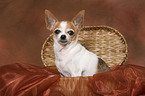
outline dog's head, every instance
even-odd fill
[[[65,46],[66,45],[76,40],[78,32],[82,27],[84,22],[84,17],[85,11],[83,10],[78,13],[72,20],[73,21],[58,21],[55,17],[50,11],[46,10],[45,11],[45,21],[47,29],[48,29],[53,32],[53,39],[59,43],[60,44]]]

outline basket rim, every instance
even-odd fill
[[[113,31],[109,31],[114,33],[115,31],[115,35],[116,34],[120,37],[122,37],[120,38],[124,41],[125,47],[126,51],[125,49],[125,55],[127,55],[123,57],[125,58],[120,62],[121,63],[117,65],[122,65],[123,64],[127,61],[128,57],[127,59],[128,53],[128,47],[127,42],[125,38],[118,30],[113,28],[113,27],[102,25],[98,25],[100,26],[83,26],[83,28],[79,31],[85,31],[94,30],[98,30],[99,28],[103,29],[107,28],[112,30]],[[51,33],[45,40],[42,46],[41,51],[41,59],[44,66],[49,66],[46,64],[45,64],[43,56],[43,50],[45,45],[49,38],[53,36],[53,33]],[[49,64],[50,67],[51,66],[55,66],[53,64]]]

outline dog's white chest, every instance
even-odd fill
[[[56,58],[55,62],[58,69],[60,73],[61,73],[65,76],[69,77],[73,75],[73,74],[77,74],[79,72],[80,68],[78,65],[77,60],[76,62],[76,58],[78,58],[75,52],[75,51],[72,50],[68,51],[62,50],[61,52],[57,52],[55,58]]]
[[[58,69],[60,73],[62,73],[64,76],[71,77],[86,75],[89,76],[91,74],[95,74],[96,72],[98,60],[96,55],[88,51],[82,46],[79,44],[77,44],[77,45],[71,48],[69,49],[71,50],[63,50],[59,51],[55,50],[55,60],[56,58],[55,62]],[[82,72],[87,72],[85,73]]]
[[[69,61],[71,62],[67,61],[62,61],[64,62],[60,62],[56,63],[56,65],[60,73],[61,73],[65,76],[69,77],[73,77],[71,76],[76,73],[73,73],[77,71],[75,70],[79,70],[78,67],[73,64],[73,62]],[[67,63],[68,62],[70,63]]]

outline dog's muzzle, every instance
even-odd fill
[[[66,39],[66,35],[61,35],[60,39],[61,37],[61,40],[65,40]]]
[[[60,40],[59,42],[63,43],[67,43],[67,40]]]
[[[60,41],[62,44],[66,44],[68,41],[66,39],[66,35],[61,35],[59,43]]]

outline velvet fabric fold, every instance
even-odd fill
[[[96,95],[101,96],[145,96],[145,68],[140,66],[132,65],[128,64],[128,65],[117,66],[114,70],[102,73],[96,74],[94,75],[92,80],[90,80],[90,84],[89,85],[92,90]]]
[[[18,63],[14,64],[13,64],[2,66],[0,68],[0,96],[49,96],[53,94],[57,95],[57,93],[60,94],[62,93],[57,92],[53,92],[49,87],[61,77],[53,71],[46,68],[41,68],[33,65]]]

